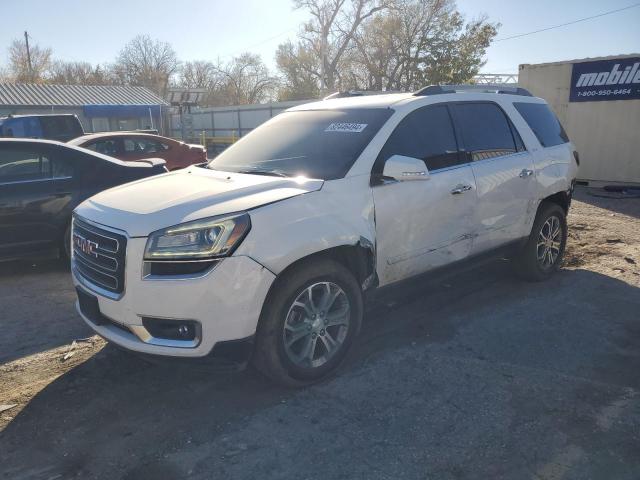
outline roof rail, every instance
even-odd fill
[[[335,92],[323,98],[323,100],[328,100],[330,99],[352,97],[363,96],[379,95],[393,93],[399,93],[395,91],[383,91],[361,90],[348,90],[350,91]]]
[[[533,96],[527,89],[506,85],[474,85],[466,84],[464,85],[431,85],[423,88],[417,91],[412,95],[417,96],[427,96],[441,94],[466,92],[507,94],[525,96]]]

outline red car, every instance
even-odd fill
[[[160,158],[166,160],[166,167],[170,170],[180,169],[190,165],[207,161],[206,150],[203,146],[189,144],[169,138],[156,135],[132,132],[106,132],[86,135],[76,138],[67,143],[85,148],[125,161],[145,160],[151,158]]]

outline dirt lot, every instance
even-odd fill
[[[417,279],[368,302],[365,328],[351,359],[337,378],[297,392],[276,388],[251,371],[229,376],[168,365],[151,365],[96,338],[73,311],[74,294],[66,268],[58,263],[0,265],[0,406],[0,478],[14,479],[333,478],[427,478],[640,479],[640,199],[601,198],[602,191],[579,190],[570,215],[570,236],[564,269],[548,283],[526,284],[513,280],[506,262],[498,262],[439,282]]]

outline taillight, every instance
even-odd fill
[[[573,151],[573,155],[577,165],[579,166],[580,165],[580,161],[578,152],[577,151]]]

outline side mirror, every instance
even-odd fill
[[[392,155],[385,163],[382,176],[392,178],[398,181],[428,180],[430,177],[429,172],[424,161],[416,158],[400,155]]]

